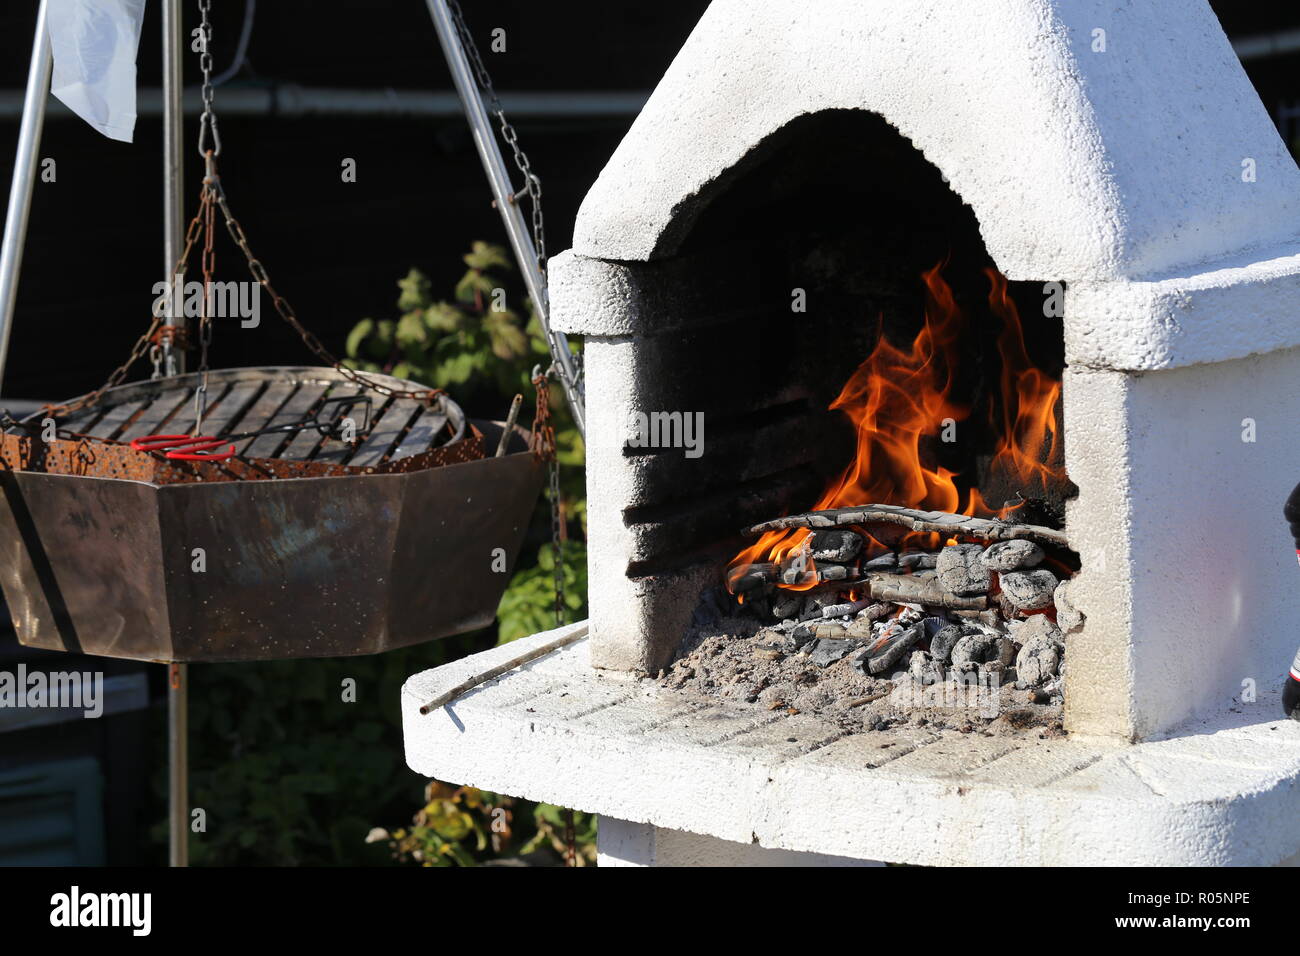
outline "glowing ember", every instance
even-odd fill
[[[961,360],[966,318],[941,274],[942,262],[921,275],[926,288],[924,324],[909,348],[898,348],[879,335],[875,348],[850,378],[829,408],[842,411],[856,428],[856,449],[853,459],[810,511],[880,503],[984,517],[1002,513],[986,504],[976,488],[963,493],[955,481],[958,473],[925,464],[923,448],[973,413],[953,397],[955,374]],[[1052,463],[1059,459],[1056,409],[1062,385],[1031,364],[1026,348],[1020,319],[1003,276],[989,268],[989,306],[1002,325],[996,344],[1001,360],[997,400],[988,404],[989,424],[997,436],[989,474],[1030,496],[1044,494],[1064,477]],[[737,555],[728,566],[729,591],[747,566],[765,561],[800,570],[799,583],[779,583],[786,590],[808,590],[816,586],[815,564],[808,552],[809,529],[772,530]],[[933,549],[940,545],[939,535],[914,532],[902,545]],[[869,553],[887,549],[859,528],[868,541]]]

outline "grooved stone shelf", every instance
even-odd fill
[[[1273,865],[1300,851],[1300,723],[1279,719],[1280,705],[1272,695],[1162,739],[1134,745],[1098,740],[993,738],[908,727],[847,737],[824,720],[700,703],[650,683],[590,668],[585,637],[474,689],[442,708],[421,716],[419,706],[473,676],[586,623],[517,641],[410,677],[402,691],[406,755],[411,768],[430,777],[638,822],[766,847],[905,863],[943,865]]]

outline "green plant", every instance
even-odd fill
[[[397,305],[400,315],[395,319],[363,319],[349,334],[346,345],[348,364],[364,370],[381,371],[460,393],[464,389],[480,392],[489,388],[506,397],[527,387],[531,366],[548,360],[547,348],[536,320],[530,315],[526,318],[509,308],[504,276],[511,268],[502,248],[478,241],[463,259],[469,269],[456,285],[452,301],[434,298],[429,278],[414,267],[397,283],[400,290]]]
[[[555,556],[550,543],[540,546],[535,565],[516,572],[502,600],[498,614],[498,643],[506,643],[556,626],[554,606],[554,578]],[[564,544],[562,569],[565,603],[565,623],[581,620],[586,614],[587,570],[585,543],[572,541]]]
[[[191,862],[196,865],[359,865],[391,862],[381,848],[363,842],[375,819],[398,814],[418,798],[423,784],[405,766],[399,706],[401,684],[413,673],[489,647],[497,639],[493,630],[480,632],[367,657],[200,665],[189,668],[190,807],[202,810],[203,829],[190,835]],[[157,717],[158,766],[165,766],[163,714]],[[154,791],[163,799],[168,784],[161,770],[154,779]],[[160,823],[152,833],[158,845],[166,842],[166,824]]]
[[[530,857],[534,862],[556,865],[567,860],[568,848],[564,809],[548,804],[535,804],[471,787],[458,787],[431,780],[425,790],[425,805],[415,813],[411,826],[392,829],[374,828],[367,837],[367,843],[386,843],[394,860],[429,866],[474,866],[498,856]],[[574,812],[574,865],[582,866],[595,863],[596,815]]]
[[[474,404],[495,416],[503,414],[515,393],[533,396],[532,369],[549,367],[550,352],[527,297],[508,286],[512,266],[503,248],[476,241],[463,259],[467,269],[448,298],[438,298],[426,274],[414,268],[398,282],[397,319],[365,319],[353,329],[347,340],[348,365],[365,370],[382,371],[450,391],[464,407]],[[564,810],[431,780],[411,826],[371,830],[370,843],[387,843],[393,860],[431,865],[470,865],[504,853],[564,852]],[[583,479],[585,449],[558,387],[551,387],[549,411],[556,436],[565,537],[561,557],[567,621],[579,620],[586,612],[585,489]],[[554,550],[548,539],[551,525],[548,500],[538,503],[529,536],[499,608],[497,638],[500,644],[554,626]],[[576,859],[580,864],[595,862],[595,817],[575,813]],[[527,318],[506,307],[510,301],[524,301]]]

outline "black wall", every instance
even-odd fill
[[[447,291],[464,269],[459,258],[474,239],[505,240],[463,118],[241,117],[220,118],[223,147],[220,169],[233,208],[278,289],[329,347],[341,353],[347,331],[363,317],[392,314],[398,278],[417,265]],[[4,396],[60,399],[99,385],[147,323],[152,284],[162,276],[161,119],[141,117],[131,145],[108,140],[75,118],[48,121],[40,153],[57,161],[57,182],[37,183]],[[610,5],[591,2],[527,3],[494,1],[464,5],[499,90],[651,90],[707,4],[700,0]],[[292,83],[310,87],[448,89],[451,85],[425,5],[417,0],[346,0],[330,3],[262,0],[257,7],[247,69],[229,85]],[[578,204],[632,119],[613,118],[520,120],[520,139],[543,180],[550,252],[567,248]],[[268,309],[260,329],[219,329],[212,365],[312,363],[311,357]],[[0,88],[20,91],[25,81],[36,3],[7,3],[0,13]],[[243,0],[218,0],[213,4],[214,58],[218,72],[231,63],[244,12]],[[139,85],[160,85],[158,4],[150,2],[139,51]],[[0,180],[8,190],[18,123],[0,123]],[[219,277],[246,279],[232,245],[218,243]],[[186,151],[187,197],[196,196],[203,165],[192,144]],[[490,30],[506,29],[507,53],[486,52]],[[345,156],[357,160],[357,182],[341,183],[340,164]],[[186,55],[186,82],[198,81],[197,54]],[[198,24],[195,4],[184,3],[187,30]],[[187,135],[195,136],[196,119],[188,119]]]

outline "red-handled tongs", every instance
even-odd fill
[[[236,452],[235,446],[224,439],[215,439],[208,436],[172,435],[155,434],[134,439],[129,442],[131,448],[138,451],[153,452],[164,452],[167,459],[193,461],[224,461],[234,456]],[[213,451],[224,445],[228,446],[226,451]]]
[[[339,437],[341,417],[354,406],[361,405],[365,411],[364,421],[356,433],[361,436],[369,434],[372,402],[370,396],[341,396],[324,400],[315,412],[298,421],[270,426],[262,429],[216,438],[210,436],[181,434],[152,434],[132,439],[129,444],[133,450],[165,454],[167,459],[193,461],[223,461],[236,456],[236,447],[231,442],[267,434],[302,431],[310,428],[327,437]],[[223,445],[228,445],[227,451],[215,451]]]

